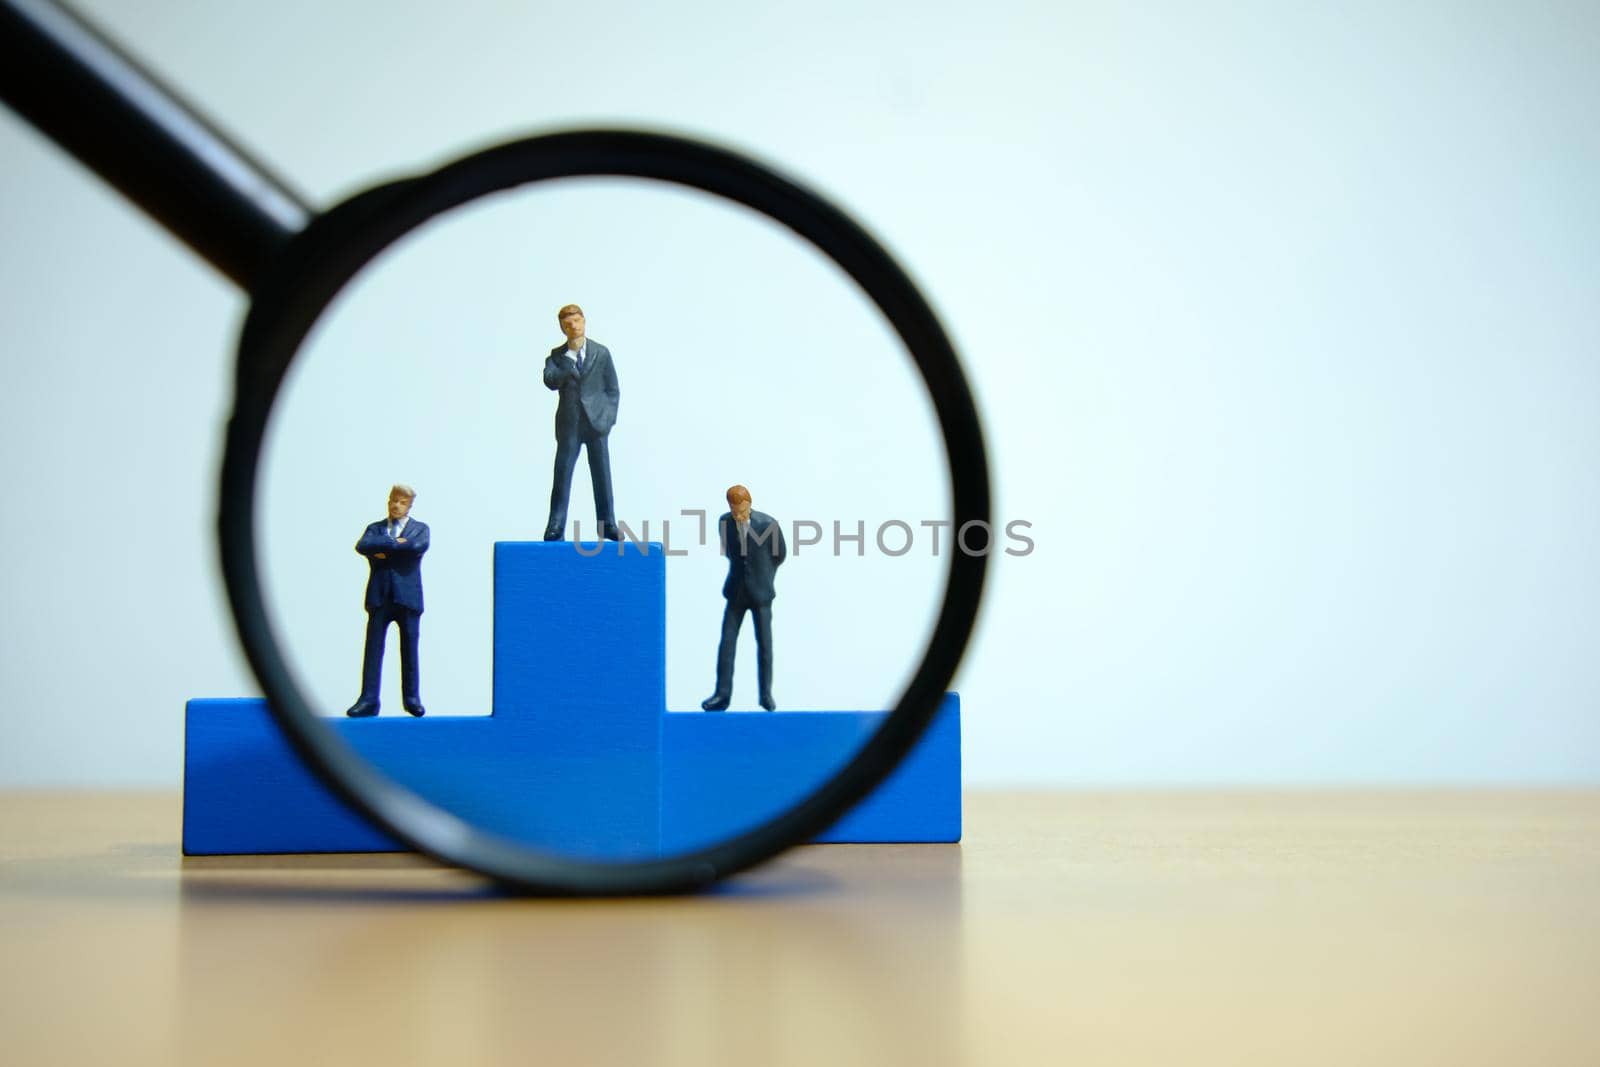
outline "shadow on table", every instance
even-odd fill
[[[808,1062],[946,1062],[963,1046],[961,849],[950,845],[807,845],[703,893],[684,897],[588,900],[511,898],[466,875],[410,857],[296,857],[292,863],[184,863],[177,971],[184,1009],[179,1031],[197,1054],[220,1041],[240,1042],[314,1005],[383,1006],[386,1025],[401,1026],[418,1048],[446,1040],[434,1027],[466,1026],[449,1047],[489,1061],[520,1059],[528,1047],[557,1062],[779,1062],[781,1050],[803,1044]],[[249,1011],[238,1008],[237,983],[252,975]],[[351,1015],[338,1025],[357,1028],[365,1016]]]

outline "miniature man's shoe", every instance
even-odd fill
[[[725,711],[729,705],[729,699],[728,695],[722,694],[715,694],[703,701],[701,706],[704,711],[713,712]]]
[[[424,706],[419,702],[404,704],[404,710],[412,716],[418,718],[423,717],[426,713]]]
[[[617,525],[613,523],[605,523],[601,525],[601,535],[603,539],[613,541],[619,542],[622,540],[620,531]]]
[[[771,712],[776,710],[777,705],[770,691],[761,695],[759,699],[759,703],[766,711]]]
[[[379,712],[379,706],[377,702],[359,700],[347,710],[346,715],[353,718],[360,717],[369,717],[376,716]]]
[[[543,540],[547,542],[558,541],[563,540],[563,535],[561,529],[557,528],[547,528],[543,535]]]

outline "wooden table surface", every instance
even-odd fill
[[[249,1064],[942,1064],[1600,1064],[1600,792],[1199,793],[970,794],[963,845],[805,847],[713,894],[687,899],[581,902],[502,899],[471,877],[406,857],[181,858],[175,795],[0,793],[0,1063]]]

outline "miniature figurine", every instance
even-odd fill
[[[557,444],[549,512],[544,541],[563,540],[572,477],[580,447],[586,448],[600,537],[615,541],[621,540],[614,514],[607,438],[616,421],[620,392],[611,352],[604,346],[585,337],[585,316],[579,306],[571,303],[558,310],[558,322],[567,342],[553,349],[543,365],[543,384],[560,395],[554,425]]]
[[[426,714],[419,695],[418,658],[419,620],[424,607],[420,563],[429,546],[429,527],[408,516],[416,495],[411,487],[396,483],[388,494],[387,518],[368,525],[354,549],[369,561],[370,573],[365,595],[365,606],[368,616],[362,670],[362,691],[359,700],[345,712],[349,717],[368,717],[378,715],[382,663],[388,625],[399,624],[403,710],[417,718]]]
[[[751,510],[752,496],[744,485],[733,485],[725,495],[731,510],[719,518],[719,535],[723,554],[729,559],[729,572],[722,591],[727,600],[718,650],[716,688],[712,696],[701,703],[704,711],[725,711],[729,705],[735,656],[739,632],[746,611],[754,614],[758,661],[759,704],[769,712],[777,708],[771,689],[773,658],[771,631],[771,603],[775,596],[775,571],[786,560],[787,551],[780,524],[769,515]]]

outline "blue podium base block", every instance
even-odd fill
[[[540,756],[539,737],[495,716],[329,720],[326,724],[393,778],[480,827],[547,849],[594,858],[639,858],[709,845],[780,813],[844,764],[883,720],[884,712],[665,712],[661,718],[659,754],[575,754],[569,743],[556,756]],[[194,699],[187,703],[182,848],[187,855],[404,851],[406,847],[381,832],[327,790],[294,754],[261,699]],[[959,696],[949,693],[923,738],[889,778],[816,841],[831,843],[960,841],[961,828]]]
[[[473,825],[530,846],[595,860],[644,858],[712,843],[749,829],[798,802],[848,761],[882,721],[884,712],[802,711],[714,713],[668,711],[665,706],[665,557],[659,544],[578,547],[566,542],[502,542],[495,544],[492,713],[488,716],[329,718],[326,726],[394,781]],[[187,704],[183,841],[185,854],[396,851],[401,848],[334,797],[300,763],[259,699],[196,699]],[[959,698],[949,693],[924,739],[890,779],[819,840],[877,842],[956,841],[961,830]],[[570,621],[574,603],[605,623],[603,635],[575,642]]]

